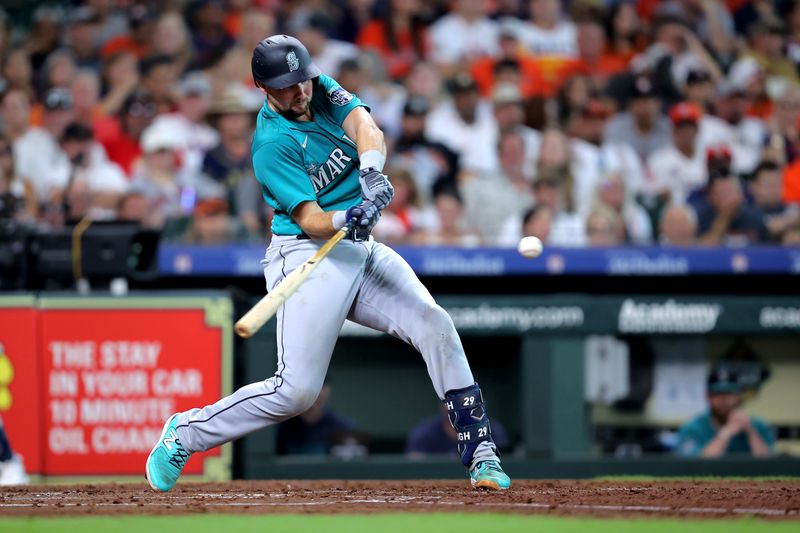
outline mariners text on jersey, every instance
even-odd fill
[[[316,201],[324,211],[346,209],[361,202],[361,190],[358,178],[358,156],[356,145],[344,132],[341,124],[355,107],[367,107],[355,96],[345,90],[332,78],[321,74],[315,85],[311,102],[313,121],[305,122],[290,120],[272,110],[266,102],[259,113],[252,149],[255,174],[261,186],[264,199],[275,211],[272,226],[273,233],[279,235],[298,235],[303,230],[292,220],[291,213],[301,202]]]

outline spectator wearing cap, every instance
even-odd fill
[[[795,64],[784,55],[787,30],[785,25],[781,20],[773,18],[758,19],[749,27],[749,51],[743,56],[753,58],[768,76],[779,76],[787,79],[796,84],[800,84],[800,79]]]
[[[699,244],[710,246],[739,246],[763,243],[768,240],[768,232],[764,222],[763,212],[747,204],[741,182],[731,171],[730,163],[731,159],[730,150],[726,147],[709,149],[707,158],[708,164],[708,182],[705,188],[691,199],[698,215]]]
[[[800,228],[800,205],[795,204],[787,205],[783,200],[783,180],[782,169],[772,161],[764,161],[757,166],[748,184],[748,189],[753,206],[760,210],[764,215],[764,221],[769,232],[770,241],[780,243],[785,233],[789,230],[795,228]]]
[[[647,159],[647,178],[643,186],[642,192],[647,199],[647,204],[657,210],[658,201],[670,201],[674,203],[685,203],[691,192],[705,185],[707,181],[707,171],[704,151],[700,150],[698,142],[699,124],[701,111],[697,105],[687,102],[675,104],[670,110],[669,117],[672,124],[672,142],[653,152]]]
[[[732,141],[731,146],[735,155],[734,162],[734,170],[739,174],[751,174],[761,160],[764,141],[767,136],[767,129],[763,120],[748,115],[749,102],[744,90],[727,81],[719,87],[713,107],[715,115],[725,122],[731,129]]]
[[[399,80],[406,76],[415,62],[427,59],[430,48],[428,29],[425,23],[420,16],[422,6],[420,0],[390,0],[382,16],[374,18],[361,29],[355,43],[362,49],[376,51],[391,78]]]
[[[192,173],[179,167],[179,154],[184,145],[181,139],[168,129],[148,127],[142,134],[141,145],[143,153],[142,164],[136,167],[132,183],[132,187],[146,196],[153,208],[145,223],[152,227],[164,227],[167,222],[182,221],[182,225],[171,230],[182,234],[186,222],[191,215],[199,199],[224,198],[226,193],[223,186],[198,173]]]
[[[140,142],[143,131],[149,126],[156,115],[156,105],[150,94],[143,90],[137,90],[130,94],[126,99],[117,115],[106,118],[96,123],[95,130],[99,142],[103,145],[110,160],[119,165],[128,177],[132,176],[141,157],[142,153]]]
[[[71,94],[66,89],[58,88],[47,91],[43,103],[44,108],[41,127],[30,127],[14,141],[14,149],[18,175],[31,183],[35,191],[39,203],[46,203],[49,199],[49,187],[45,180],[60,154],[59,142],[68,124],[72,123],[75,116]]]
[[[494,90],[492,96],[493,112],[498,131],[498,138],[507,133],[517,133],[523,141],[524,145],[523,175],[527,177],[530,181],[533,177],[535,166],[535,162],[539,152],[541,141],[541,134],[536,130],[524,124],[525,112],[523,96],[516,84],[503,83],[497,85]]]
[[[655,151],[660,148],[671,144],[671,130],[669,121],[661,112],[661,105],[652,82],[648,77],[639,77],[632,80],[630,100],[625,111],[618,113],[607,122],[604,134],[605,140],[630,145],[641,159],[645,160]]]
[[[475,175],[459,184],[464,203],[465,216],[480,234],[484,242],[491,244],[497,243],[502,226],[507,218],[512,217],[520,218],[525,211],[532,206],[534,200],[531,188],[532,177],[526,171],[526,162],[525,143],[521,134],[513,130],[507,130],[500,134],[498,145],[499,171],[491,173]]]
[[[99,220],[114,218],[119,200],[128,189],[128,182],[121,168],[114,163],[107,160],[101,148],[97,145],[91,128],[79,122],[73,122],[67,126],[59,141],[60,151],[43,178],[51,202],[63,202],[65,197],[69,208],[65,214],[66,220],[74,222],[86,216]]]
[[[431,58],[442,70],[445,75],[451,76],[471,62],[482,57],[493,57],[498,55],[498,30],[497,23],[488,16],[488,3],[481,0],[457,0],[452,3],[450,12],[437,20],[430,28],[430,33],[432,44]]]
[[[122,51],[131,53],[141,60],[151,54],[156,14],[151,8],[143,4],[135,3],[128,10],[127,16],[130,30],[126,33],[108,40],[101,49],[101,57],[108,57]]]
[[[575,195],[578,212],[586,214],[595,198],[600,183],[606,181],[612,176],[618,176],[622,181],[622,186],[630,200],[641,190],[644,179],[644,168],[633,148],[624,143],[608,141],[603,136],[606,122],[610,114],[606,103],[591,98],[586,104],[573,111],[567,119],[567,130],[571,136],[570,142],[576,164],[576,186]],[[635,241],[648,240],[645,236],[648,231],[635,231]]]
[[[561,3],[557,0],[530,0],[529,4],[530,12],[530,21],[519,21],[515,26],[515,30],[522,45],[528,52],[537,56],[559,58],[573,58],[577,56],[577,31],[575,25],[564,16],[561,11]]]
[[[764,420],[748,414],[742,409],[743,389],[734,371],[723,367],[712,370],[708,377],[707,386],[708,411],[687,422],[679,429],[676,453],[683,456],[707,458],[716,458],[733,455],[749,455],[755,457],[768,457],[774,454],[775,435],[773,430]]]
[[[687,204],[676,204],[670,203],[661,211],[659,221],[659,245],[664,246],[686,247],[697,245],[697,233],[698,223],[697,216],[692,207]]]
[[[356,60],[359,55],[359,48],[353,44],[336,39],[329,38],[328,34],[332,28],[332,21],[320,12],[310,12],[300,11],[293,16],[290,25],[292,32],[307,48],[315,64],[324,72],[333,74],[338,72],[342,62],[346,60]]]
[[[685,101],[696,105],[700,112],[698,123],[699,128],[697,144],[699,149],[704,152],[708,147],[721,144],[725,144],[732,147],[736,144],[733,127],[724,120],[708,112],[713,109],[712,103],[717,99],[715,83],[711,74],[706,69],[698,68],[689,71],[684,87]],[[739,168],[739,154],[735,154],[734,170]]]
[[[205,154],[201,171],[208,177],[224,186],[228,193],[226,200],[236,218],[251,233],[261,235],[265,234],[266,206],[261,198],[260,189],[253,170],[251,152],[251,137],[259,107],[245,104],[246,100],[235,85],[231,85],[222,96],[210,108],[208,117],[210,124],[218,130],[220,137],[219,144]]]
[[[497,125],[489,102],[481,99],[474,79],[469,74],[461,72],[448,82],[448,88],[451,95],[451,100],[442,102],[429,113],[426,125],[426,136],[432,140],[440,142],[458,154],[462,170],[473,173],[492,172],[497,171],[496,142]]]
[[[426,205],[431,203],[434,188],[444,184],[455,186],[459,171],[458,154],[440,142],[432,141],[426,134],[426,124],[431,105],[424,96],[410,96],[404,105],[399,134],[394,149],[394,159],[396,165],[408,169],[415,183],[422,204]]]
[[[163,130],[167,136],[172,136],[178,140],[181,168],[186,170],[190,174],[200,173],[205,152],[217,146],[219,142],[219,133],[205,122],[205,118],[211,103],[211,86],[205,75],[199,72],[192,72],[178,82],[176,89],[177,97],[177,112],[157,116],[148,129]]]

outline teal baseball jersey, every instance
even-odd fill
[[[699,456],[702,451],[714,438],[718,430],[712,423],[710,412],[706,412],[689,421],[679,429],[678,440],[676,451],[679,455],[688,456]],[[742,432],[730,438],[725,454],[749,454],[751,451],[746,433]],[[774,433],[766,422],[756,417],[751,417],[751,422],[753,426],[769,448],[773,449],[775,442]]]
[[[359,181],[359,160],[355,140],[348,138],[341,125],[352,110],[360,106],[367,108],[356,96],[342,88],[335,80],[322,74],[315,85],[310,105],[314,120],[307,122],[290,120],[272,110],[266,100],[259,114],[252,146],[253,167],[265,200],[275,211],[272,226],[275,235],[298,235],[303,232],[300,227],[290,215],[301,202],[316,201],[324,211],[344,210],[361,202],[361,189]]]

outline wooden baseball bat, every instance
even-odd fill
[[[254,334],[276,313],[278,309],[300,286],[309,276],[317,266],[348,233],[352,228],[352,222],[347,224],[339,230],[311,257],[298,267],[277,285],[248,311],[244,316],[237,321],[234,327],[235,331],[240,337],[249,338]]]

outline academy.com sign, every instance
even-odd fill
[[[457,329],[509,329],[522,332],[534,329],[553,329],[578,328],[584,325],[584,309],[579,306],[543,306],[535,307],[513,306],[494,306],[487,304],[482,304],[476,307],[453,307],[447,309]]]
[[[713,330],[723,309],[721,305],[708,303],[683,303],[670,299],[664,302],[638,302],[630,298],[623,301],[618,318],[618,328],[620,332],[631,333],[705,333]]]

